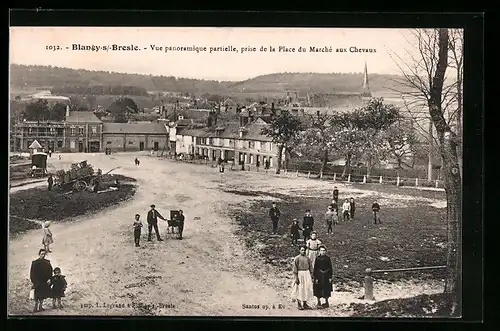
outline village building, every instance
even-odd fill
[[[236,102],[229,98],[223,102],[221,109],[221,111],[230,112],[236,112],[238,108],[238,106]]]
[[[156,151],[166,149],[168,149],[168,129],[166,125],[161,123],[103,123],[103,149],[109,149],[116,152],[141,151],[154,149]]]
[[[36,140],[44,149],[59,152],[100,152],[101,146],[102,122],[95,116],[93,112],[82,111],[78,112],[70,112],[68,107],[63,121],[23,121],[16,124],[12,131],[12,135],[14,143],[13,150],[18,151],[28,151],[31,144]]]
[[[270,161],[270,167],[276,167],[277,154],[278,148],[276,144],[272,142],[272,138],[262,134],[262,129],[269,125],[260,117],[253,118],[245,111],[240,114],[240,123],[226,123],[217,125],[212,127],[196,128],[185,127],[181,128],[175,127],[176,145],[176,154],[184,154],[199,158],[206,158],[213,161],[220,159],[238,164],[241,160],[246,164],[256,166],[258,162],[263,169],[266,161]],[[285,165],[289,156],[287,152],[283,151],[282,161]]]

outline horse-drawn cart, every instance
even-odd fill
[[[120,167],[112,169],[104,174],[103,175],[101,169],[94,171],[93,167],[85,161],[72,164],[69,171],[60,170],[56,172],[54,186],[58,187],[65,191],[72,191],[77,192],[87,190],[96,192],[99,185],[99,182],[102,176],[107,174]]]

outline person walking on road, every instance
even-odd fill
[[[51,223],[50,221],[46,221],[43,225],[43,232],[42,245],[44,245],[44,248],[47,253],[51,253],[50,246],[53,242],[54,242],[52,233],[50,229],[49,228]]]
[[[280,216],[281,215],[279,210],[277,207],[275,202],[272,203],[272,207],[269,211],[269,215],[271,219],[272,223],[272,232],[273,234],[277,234],[278,230],[278,224]]]
[[[329,299],[333,290],[332,280],[333,276],[333,270],[332,263],[330,257],[326,255],[326,248],[323,244],[319,248],[319,255],[316,259],[313,269],[313,277],[314,283],[313,288],[313,292],[317,299],[317,309],[325,308],[329,308]],[[322,304],[320,299],[324,299],[325,302]]]
[[[292,286],[292,293],[291,297],[293,302],[297,301],[298,310],[311,309],[307,302],[313,300],[313,292],[312,271],[313,271],[311,262],[306,255],[306,247],[302,246],[299,251],[300,253],[295,257],[292,265],[293,269],[294,278],[294,282]]]
[[[164,241],[161,238],[158,227],[158,218],[165,220],[165,218],[155,209],[155,205],[154,204],[150,206],[151,208],[147,215],[148,231],[148,241],[151,241],[152,229],[154,228],[155,233],[158,241]]]
[[[33,261],[31,265],[30,274],[30,278],[32,285],[32,289],[34,289],[34,297],[35,303],[34,312],[43,311],[43,300],[48,298],[51,296],[50,283],[52,277],[53,269],[50,261],[45,259],[46,253],[47,253],[45,249],[40,249],[38,255],[39,253],[39,258]]]
[[[139,247],[140,245],[141,230],[143,226],[143,225],[140,219],[140,215],[136,213],[134,223],[133,222],[134,233],[134,239],[135,247]]]
[[[313,232],[314,223],[314,219],[309,209],[305,211],[307,212],[303,218],[303,222],[302,226],[303,230],[304,241],[307,241],[310,237],[311,232]]]

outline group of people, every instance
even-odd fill
[[[158,218],[168,222],[156,209],[155,205],[153,204],[149,207],[151,208],[147,215],[148,233],[148,241],[152,241],[152,234],[153,228],[156,235],[157,241],[163,241],[160,234],[158,226]],[[140,247],[141,232],[143,225],[139,214],[135,214],[135,219],[133,223],[134,235],[134,242],[136,247]],[[179,210],[179,214],[177,215],[176,220],[171,220],[170,222],[174,221],[178,229],[178,239],[182,241],[182,236],[184,227],[185,217],[182,210]],[[169,223],[168,226],[173,226],[174,223]]]
[[[43,233],[42,244],[44,247],[39,250],[37,259],[32,262],[30,272],[30,279],[32,284],[30,296],[35,302],[34,312],[44,311],[43,305],[44,299],[52,298],[52,306],[54,309],[59,308],[63,308],[61,298],[65,296],[65,291],[67,287],[67,282],[65,277],[61,272],[61,268],[57,267],[53,269],[50,260],[46,259],[46,255],[52,252],[50,249],[50,245],[54,242],[52,233],[50,229],[50,222],[46,221],[43,225]]]

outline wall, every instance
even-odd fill
[[[183,154],[188,154],[192,153],[192,151],[189,146],[194,146],[193,138],[194,137],[190,136],[177,135],[176,138],[176,153],[178,154],[182,153]]]
[[[110,148],[114,151],[118,152],[125,151],[140,151],[140,143],[143,142],[145,151],[150,151],[154,146],[154,142],[157,141],[159,146],[158,147],[159,150],[163,150],[167,141],[167,135],[153,134],[118,134],[104,133],[103,138],[102,151],[106,148]]]

